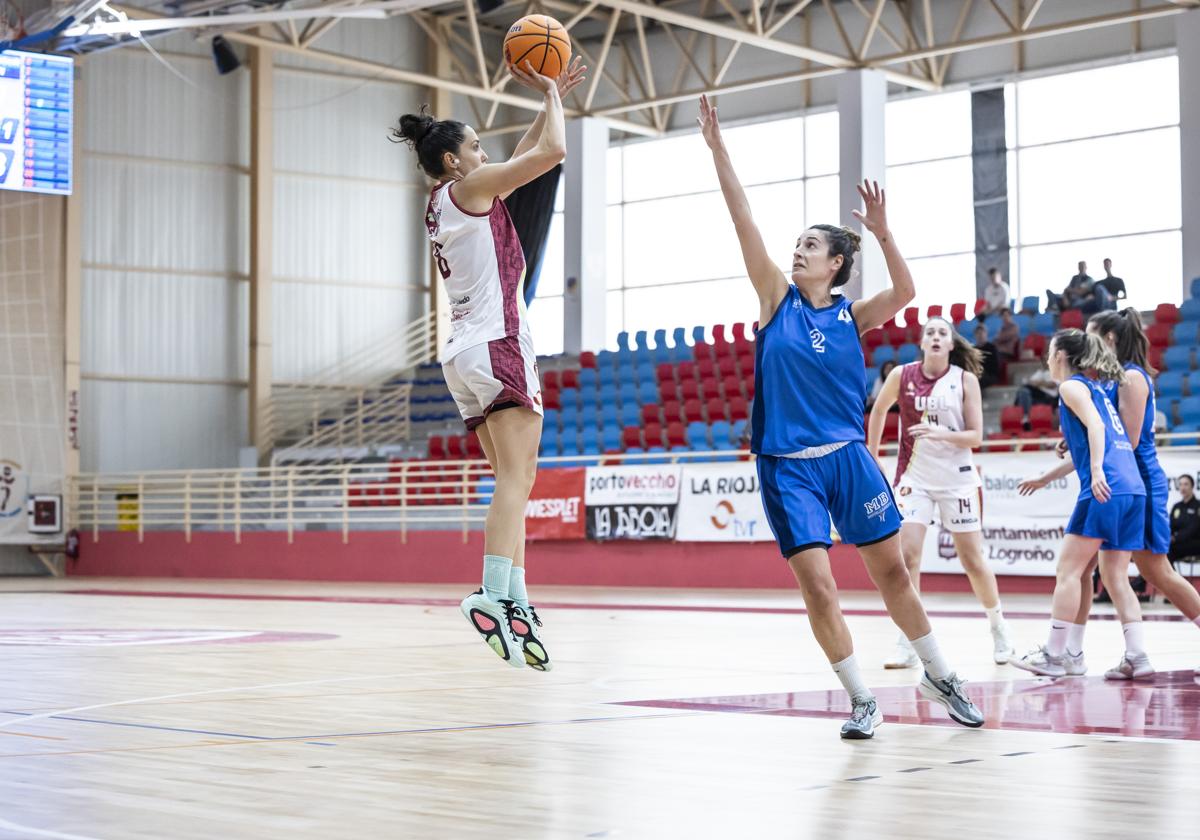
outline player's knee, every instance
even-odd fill
[[[882,594],[888,595],[898,593],[912,586],[909,568],[902,562],[892,562],[878,570],[874,576],[876,585]]]
[[[835,581],[830,574],[818,574],[807,570],[796,575],[807,607],[810,611],[824,610],[837,605],[837,590]]]

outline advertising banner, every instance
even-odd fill
[[[548,468],[539,470],[525,511],[526,536],[527,540],[557,540],[584,539],[585,535],[583,498],[585,481],[585,468]]]
[[[713,464],[691,464],[683,466],[676,539],[682,541],[719,542],[748,542],[769,541],[773,539],[763,508],[755,463],[739,461]]]
[[[680,497],[681,469],[680,465],[629,465],[587,468],[585,494],[587,538],[595,540],[629,539],[636,540],[654,539],[669,540],[675,537],[676,516]]]

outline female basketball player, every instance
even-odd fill
[[[867,449],[877,454],[886,416],[892,405],[900,401],[900,443],[895,481],[898,508],[903,518],[900,535],[902,553],[915,589],[920,592],[920,565],[928,526],[935,523],[935,510],[943,528],[952,534],[956,552],[991,625],[994,662],[1004,665],[1014,653],[1001,610],[996,577],[984,558],[981,524],[981,481],[972,459],[971,448],[980,444],[983,430],[981,391],[978,376],[982,369],[982,354],[956,333],[951,322],[936,316],[925,324],[921,343],[922,359],[892,370],[870,414]],[[894,655],[883,664],[885,668],[914,668],[920,660],[904,635],[900,635]]]
[[[1093,559],[1099,550],[1101,576],[1126,631],[1127,647],[1141,652],[1141,611],[1127,578],[1131,552],[1142,548],[1144,540],[1146,493],[1126,430],[1111,398],[1125,375],[1120,363],[1099,337],[1073,329],[1056,332],[1047,351],[1049,373],[1060,386],[1060,423],[1071,458],[1035,479],[1024,480],[1019,486],[1020,494],[1029,495],[1076,469],[1080,484],[1079,496],[1060,550],[1052,608],[1051,628],[1047,643],[1011,664],[1045,676],[1064,676],[1082,673],[1082,653],[1068,652],[1072,624],[1078,622],[1085,575],[1089,575]],[[1089,379],[1082,371],[1094,371],[1097,379]]]
[[[462,612],[493,650],[512,666],[549,670],[552,666],[538,630],[541,623],[527,599],[524,564],[524,510],[535,476],[542,417],[539,379],[522,290],[524,263],[521,244],[502,198],[553,168],[566,156],[562,96],[584,80],[579,60],[556,80],[535,73],[527,61],[524,69],[510,68],[513,78],[543,95],[543,108],[506,163],[489,163],[474,129],[457,121],[435,119],[425,113],[403,115],[394,135],[411,144],[425,173],[435,180],[425,219],[435,261],[450,299],[451,327],[441,358],[445,379],[468,429],[475,430],[497,480],[485,523],[483,587],[462,601]]]
[[[801,588],[815,637],[852,700],[852,716],[842,727],[843,738],[870,738],[883,717],[861,676],[829,563],[831,517],[843,542],[856,544],[891,616],[912,642],[926,668],[919,688],[923,695],[945,706],[954,720],[968,726],[979,727],[984,721],[939,651],[927,617],[905,567],[899,546],[900,519],[889,484],[864,445],[865,368],[860,335],[893,317],[914,295],[912,278],[888,228],[884,192],[866,181],[859,188],[866,210],[853,214],[877,239],[887,261],[892,287],[866,300],[851,302],[832,291],[848,282],[860,238],[848,229],[819,224],[802,232],[794,250],[790,282],[770,258],[724,144],[716,109],[702,96],[699,120],[760,306],[756,351],[756,397],[752,419],[752,439],[768,522]]]
[[[1146,493],[1144,547],[1133,552],[1133,559],[1143,577],[1170,600],[1188,620],[1200,627],[1200,596],[1192,585],[1176,572],[1167,557],[1170,546],[1170,525],[1167,509],[1169,487],[1167,478],[1158,460],[1154,435],[1155,397],[1147,356],[1149,345],[1139,314],[1133,307],[1120,312],[1108,311],[1095,314],[1089,319],[1088,332],[1100,336],[1114,352],[1127,374],[1117,393],[1117,405],[1120,417],[1132,441],[1136,441],[1134,454]],[[1143,649],[1129,649],[1129,642],[1141,643],[1140,625],[1125,633],[1127,651],[1121,662],[1105,674],[1107,679],[1124,680],[1151,675],[1153,671]],[[1091,597],[1081,600],[1081,611],[1085,620],[1091,604]]]

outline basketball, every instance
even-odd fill
[[[504,59],[508,65],[524,68],[524,64],[527,60],[536,72],[551,78],[557,78],[567,66],[571,57],[571,44],[565,28],[560,22],[546,15],[529,15],[518,20],[510,28],[504,39]]]

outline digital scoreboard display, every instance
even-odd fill
[[[70,194],[72,189],[72,131],[74,60],[66,57],[16,51],[0,51],[0,189],[61,194]]]

